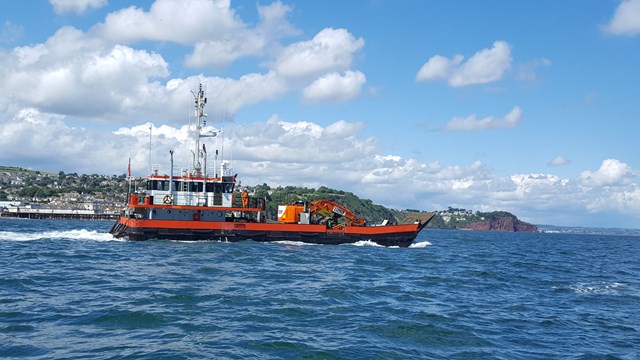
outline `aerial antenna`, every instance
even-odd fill
[[[174,188],[173,183],[173,173],[174,161],[173,154],[174,156],[174,152],[173,150],[169,150],[170,156],[170,172],[169,189],[171,197],[173,197],[173,192]]]
[[[214,163],[214,172],[215,176],[213,177],[217,178],[218,177],[217,170],[217,161],[218,155],[218,151],[216,148],[215,152]]]
[[[221,147],[221,158],[223,162],[224,160],[224,144],[225,140],[224,133],[224,123],[226,116],[226,102],[223,107],[222,125],[221,128],[222,132]],[[222,177],[225,174],[221,174]]]
[[[203,156],[204,160],[204,177],[206,180],[207,174],[207,153],[205,144],[203,144],[202,147]]]
[[[153,173],[152,172],[151,158],[152,150],[152,125],[153,124],[149,123],[149,153],[148,157],[149,165],[149,174]]]

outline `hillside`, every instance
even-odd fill
[[[452,208],[445,211],[438,211],[428,226],[433,228],[452,229],[480,230],[489,231],[526,232],[538,232],[537,226],[520,220],[514,215],[508,212],[503,211],[485,212],[473,212],[469,210]]]
[[[328,188],[323,186],[317,189],[302,187],[289,186],[272,188],[266,184],[255,186],[245,186],[243,187],[249,189],[253,196],[266,199],[267,215],[268,218],[277,218],[277,205],[290,204],[298,200],[307,201],[312,201],[322,199],[326,199],[341,204],[359,216],[364,218],[371,223],[376,223],[381,222],[386,219],[394,221],[397,221],[394,212],[380,205],[374,204],[370,199],[361,199],[352,193]]]

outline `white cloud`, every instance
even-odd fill
[[[597,187],[606,186],[627,185],[632,179],[637,177],[639,174],[626,164],[616,159],[605,159],[602,163],[599,169],[595,172],[585,171],[581,173],[580,178],[583,185],[588,186],[593,186]]]
[[[323,135],[327,137],[350,138],[348,137],[356,136],[365,126],[363,122],[350,123],[343,120],[340,120],[327,126],[323,131]]]
[[[273,69],[280,75],[289,78],[297,78],[314,77],[326,73],[348,69],[352,64],[354,54],[364,46],[364,40],[361,38],[356,39],[351,33],[344,29],[325,28],[316,35],[312,40],[299,42],[288,46],[283,50],[274,64]]]
[[[0,75],[3,80],[0,89],[10,93],[16,103],[31,107],[36,107],[45,112],[96,118],[109,114],[116,114],[126,109],[128,103],[144,94],[150,85],[148,80],[168,76],[168,65],[160,55],[120,45],[110,46],[88,37],[75,28],[65,27],[59,30],[44,43],[16,48],[5,60],[4,66],[6,71]]]
[[[238,17],[228,0],[175,1],[171,0],[156,0],[148,12],[141,8],[131,7],[109,14],[103,23],[94,27],[91,32],[116,42],[131,43],[148,40],[173,42],[186,45],[194,45],[193,52],[185,57],[185,66],[198,68],[210,66],[220,67],[228,65],[240,58],[248,56],[260,56],[281,38],[299,33],[286,19],[291,8],[278,1],[266,6],[258,5],[259,23],[252,29]]]
[[[264,39],[247,31],[245,36],[240,36],[233,39],[225,39],[204,41],[196,43],[192,54],[188,55],[185,61],[186,66],[197,68],[210,65],[219,67],[228,65],[240,58],[248,56],[255,56],[260,55],[265,44]]]
[[[9,95],[0,99],[0,110],[14,113],[23,107],[35,107],[46,113],[55,113],[103,123],[129,121],[133,118],[144,121],[186,122],[185,105],[189,100],[190,91],[201,81],[207,88],[210,102],[208,108],[213,120],[231,119],[238,110],[245,106],[276,98],[286,93],[308,85],[312,78],[291,82],[276,71],[246,74],[237,79],[199,76],[169,79],[169,65],[160,54],[105,40],[102,36],[125,43],[141,40],[196,41],[196,50],[203,32],[186,30],[181,23],[159,24],[161,19],[170,21],[197,13],[214,12],[225,21],[216,22],[214,16],[201,21],[214,22],[221,32],[228,31],[235,35],[219,45],[250,44],[254,39],[259,45],[227,50],[196,65],[225,64],[248,54],[245,50],[251,48],[282,54],[288,63],[300,59],[294,49],[307,50],[327,61],[320,65],[313,63],[309,69],[302,63],[297,63],[298,74],[321,75],[320,70],[334,69],[344,71],[340,77],[329,77],[330,82],[320,81],[308,88],[306,95],[314,101],[328,100],[345,101],[358,95],[365,80],[363,73],[347,69],[352,63],[353,52],[362,47],[363,40],[354,38],[344,29],[325,29],[308,42],[300,42],[280,50],[273,42],[280,37],[297,32],[284,18],[291,8],[278,1],[266,6],[258,6],[260,20],[254,29],[247,30],[227,1],[205,1],[184,3],[160,0],[153,4],[148,12],[132,7],[108,15],[105,22],[94,27],[87,34],[71,26],[62,27],[43,43],[18,47],[0,58],[0,91]],[[130,22],[138,24],[131,29],[124,26]],[[161,33],[155,34],[156,25],[162,27]],[[189,59],[196,61],[194,54]],[[181,28],[174,31],[172,26]]]
[[[563,166],[568,164],[571,162],[564,156],[560,155],[548,162],[548,166],[556,167],[561,166]]]
[[[624,189],[620,191],[612,191],[609,189],[604,189],[594,196],[589,198],[585,208],[592,213],[600,214],[613,212],[617,214],[637,214],[640,210],[640,188],[636,187],[631,187],[628,189]]]
[[[190,67],[226,66],[240,58],[250,56],[260,56],[271,47],[281,38],[300,33],[285,19],[291,8],[278,1],[266,6],[258,6],[260,21],[255,29],[249,29],[244,25],[239,29],[217,32],[207,39],[197,42],[194,47],[193,53],[186,57],[185,64]]]
[[[101,41],[71,27],[63,27],[42,44],[18,47],[0,60],[0,90],[11,95],[11,102],[3,103],[7,98],[0,99],[0,109],[7,107],[36,107],[45,112],[62,114],[100,121],[130,121],[131,117],[139,120],[162,119],[168,122],[186,122],[185,104],[189,103],[190,90],[197,88],[198,81],[204,83],[209,93],[209,110],[216,119],[227,118],[244,106],[271,99],[292,90],[275,72],[245,74],[238,79],[197,76],[184,79],[168,79],[165,86],[157,80],[169,76],[169,66],[161,55],[123,45],[113,45]]]
[[[343,76],[338,73],[325,74],[304,89],[303,94],[305,100],[316,102],[321,101],[346,101],[354,99],[360,94],[362,87],[366,81],[365,75],[358,71],[346,71]]]
[[[44,113],[32,108],[25,108],[0,127],[0,148],[4,150],[0,152],[0,163],[11,163],[16,159],[20,159],[21,163],[39,170],[49,169],[53,171],[63,170],[84,173],[115,174],[124,172],[128,153],[134,149],[133,143],[110,135],[103,132],[83,128],[71,127],[65,124],[63,116]]]
[[[58,14],[73,12],[80,14],[84,13],[88,8],[101,8],[107,4],[107,0],[49,0],[53,7],[54,7],[54,11]]]
[[[510,45],[503,41],[496,41],[491,49],[483,49],[477,52],[465,62],[463,55],[457,55],[450,59],[440,55],[436,55],[429,59],[421,68],[416,76],[416,80],[420,81],[437,80],[447,80],[449,85],[453,87],[457,87],[494,82],[501,79],[506,71],[511,67],[511,56]]]
[[[466,131],[481,130],[495,128],[512,128],[518,126],[521,120],[522,112],[518,106],[515,106],[512,111],[505,115],[504,118],[497,118],[492,117],[478,118],[476,114],[473,114],[465,118],[458,117],[454,117],[450,122],[445,125],[444,130],[447,131]]]
[[[425,80],[445,80],[450,78],[464,58],[462,55],[456,55],[452,60],[440,55],[435,55],[426,62],[416,75],[416,80],[420,81]]]
[[[616,9],[613,17],[610,22],[603,27],[603,31],[616,35],[623,35],[634,36],[640,33],[640,0],[623,0]]]
[[[557,176],[549,174],[515,174],[510,177],[510,179],[515,186],[514,193],[522,197],[528,194],[530,194],[540,189],[549,188],[557,186],[565,187],[569,182],[567,179],[562,179]]]
[[[216,39],[220,36],[244,29],[244,25],[236,16],[230,5],[230,1],[216,1],[212,0],[190,1],[156,0],[148,12],[143,9],[132,6],[109,14],[103,23],[95,26],[92,31],[101,36],[117,42],[131,43],[144,40],[163,41],[169,41],[184,44],[192,44],[212,38]]]

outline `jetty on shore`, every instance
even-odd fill
[[[13,205],[4,207],[0,207],[0,217],[7,218],[43,219],[76,220],[112,220],[117,218],[120,212],[116,211],[104,211],[101,209],[91,208],[78,209],[43,207],[32,204],[27,205]]]

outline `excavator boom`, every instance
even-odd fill
[[[309,209],[310,213],[319,215],[325,217],[333,217],[334,215],[338,215],[344,217],[348,219],[347,224],[354,226],[362,226],[365,224],[366,220],[358,217],[347,208],[336,203],[328,200],[317,200],[310,203]]]

